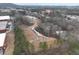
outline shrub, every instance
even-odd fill
[[[45,51],[47,49],[47,45],[46,42],[41,42],[40,44],[40,48]]]

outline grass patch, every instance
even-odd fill
[[[14,42],[15,46],[13,54],[16,55],[25,54],[29,53],[29,43],[26,39],[26,38],[23,33],[23,32],[20,28],[16,26],[14,30],[15,34],[15,44]]]
[[[40,48],[45,51],[47,49],[47,45],[46,42],[40,42]]]

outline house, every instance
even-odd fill
[[[66,31],[56,31],[56,33],[60,38],[65,40],[69,38],[66,36],[68,36],[68,32]]]

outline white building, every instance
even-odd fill
[[[6,35],[7,31],[10,31],[12,24],[12,22],[10,20],[10,16],[0,16],[0,55],[2,55],[3,54],[6,47]]]
[[[8,23],[10,22],[10,16],[0,16],[0,32],[3,32],[7,30]]]
[[[0,24],[0,32],[5,32],[6,30],[6,29],[8,22],[6,21],[1,21]]]
[[[0,54],[1,56],[4,52],[6,46],[5,43],[6,37],[6,33],[0,33]]]
[[[0,21],[9,21],[10,20],[10,16],[0,16]]]

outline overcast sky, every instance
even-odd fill
[[[20,5],[66,5],[70,6],[79,5],[79,0],[0,0],[0,4],[1,2],[6,3],[15,3]],[[21,4],[21,3],[22,3],[23,4]]]
[[[21,5],[50,5],[63,6],[79,6],[79,3],[16,3],[14,4]]]

